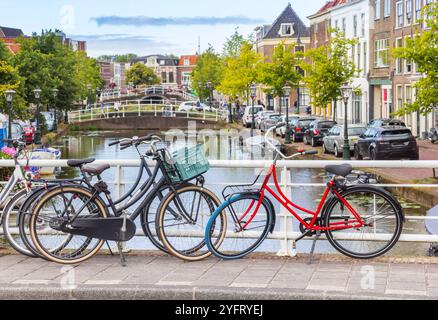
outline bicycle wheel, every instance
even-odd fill
[[[324,219],[324,226],[328,227],[332,226],[342,226],[342,221],[347,229],[336,231],[326,231],[328,241],[341,253],[352,258],[361,259],[371,259],[382,255],[388,252],[397,242],[402,232],[404,219],[400,205],[394,197],[383,189],[377,188],[370,186],[358,186],[347,189],[341,195],[348,203],[360,216],[365,225],[363,228],[348,228],[358,221],[354,216],[351,209],[347,208],[341,200],[337,199],[328,203],[328,205]],[[343,240],[340,238],[346,238],[349,240]]]
[[[169,253],[162,243],[158,235],[156,227],[156,221],[158,214],[158,212],[161,202],[168,193],[170,188],[166,187],[159,191],[164,196],[161,199],[158,192],[152,200],[144,207],[140,218],[143,231],[146,237],[151,241],[154,246],[165,253]]]
[[[242,258],[256,250],[264,241],[274,226],[274,217],[275,213],[269,203],[265,198],[258,209],[257,208],[260,196],[252,194],[243,194],[234,196],[219,207],[212,216],[206,228],[205,236],[208,248],[216,257],[226,260],[233,260]],[[225,215],[227,220],[226,224],[228,227],[225,231],[225,238],[223,242],[218,245],[213,243],[214,230],[216,221],[221,215]],[[256,211],[253,221],[249,220]],[[249,225],[245,226],[249,221]]]
[[[30,250],[29,250],[23,241],[19,229],[19,217],[20,209],[30,193],[25,190],[21,190],[11,199],[3,211],[2,220],[3,231],[5,238],[11,247],[19,253],[29,257],[36,257],[39,256],[35,254]]]
[[[192,185],[182,188],[168,194],[163,200],[160,206],[156,224],[156,228],[160,239],[167,250],[174,256],[187,261],[199,261],[212,255],[205,244],[204,235],[205,227],[209,219],[216,209],[220,204],[218,198],[210,191],[204,188]],[[225,217],[221,216],[216,225],[217,235],[215,238],[215,243],[220,243],[223,239],[223,232],[226,228],[225,221]],[[184,216],[183,211],[192,220],[191,222]]]
[[[77,264],[89,259],[99,252],[105,241],[82,236],[65,233],[61,231],[55,231],[51,226],[65,219],[67,221],[72,215],[79,214],[78,218],[83,219],[100,217],[104,218],[108,217],[106,206],[100,198],[95,198],[90,191],[80,187],[67,186],[69,187],[55,188],[50,190],[42,196],[37,204],[36,204],[29,222],[30,233],[32,241],[38,251],[49,260],[55,262],[62,264]]]

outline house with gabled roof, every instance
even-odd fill
[[[310,30],[298,15],[293,9],[289,2],[287,6],[283,11],[271,25],[265,25],[259,26],[255,29],[256,41],[256,49],[265,59],[265,61],[269,61],[276,47],[283,42],[288,45],[294,44],[295,51],[300,51],[305,52],[310,46]],[[265,103],[269,109],[279,110],[281,114],[286,107],[295,105],[299,106],[302,111],[306,109],[309,104],[309,96],[305,86],[292,93],[290,97],[278,98],[280,97],[273,97],[264,93],[263,90],[259,90],[257,99]]]
[[[24,36],[24,35],[21,29],[13,28],[6,27],[0,26],[0,40],[3,41],[12,54],[14,54],[18,53],[20,49],[20,45],[16,41],[19,37]]]

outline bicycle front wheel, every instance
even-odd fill
[[[226,260],[233,260],[242,258],[256,250],[263,242],[267,237],[274,225],[274,217],[275,213],[269,202],[265,198],[259,206],[260,195],[243,194],[234,196],[219,207],[210,219],[206,229],[205,236],[208,248],[216,257]],[[215,225],[222,216],[225,216],[227,229],[225,230],[224,241],[218,244],[214,244]]]
[[[167,251],[176,257],[188,261],[199,261],[205,259],[211,255],[205,243],[204,236],[205,227],[209,219],[216,209],[220,204],[219,199],[210,191],[204,188],[192,185],[178,189],[174,192],[169,193],[163,200],[160,206],[156,222],[156,227],[159,237]],[[216,225],[217,235],[214,242],[220,243],[223,239],[223,232],[226,227],[223,215]]]
[[[99,198],[93,197],[92,193],[84,188],[76,187],[60,187],[49,191],[42,196],[33,210],[29,223],[30,235],[36,249],[46,258],[51,261],[62,264],[75,264],[83,262],[89,259],[99,252],[105,241],[88,237],[66,233],[54,229],[52,225],[56,225],[61,221],[68,221],[73,216],[77,214],[79,219],[96,218],[104,218],[108,217],[107,210],[103,202]]]
[[[403,228],[403,217],[401,206],[393,196],[384,190],[370,186],[358,186],[349,189],[341,194],[341,195],[349,205],[351,209],[347,206],[339,199],[329,202],[323,224],[327,227],[345,227],[345,229],[328,231],[326,233],[328,241],[333,245],[333,247],[346,256],[357,259],[369,259],[378,257],[388,252],[398,241]],[[357,220],[353,213],[353,209],[359,215],[365,225],[361,228],[353,228],[354,224]]]

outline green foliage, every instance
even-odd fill
[[[305,54],[305,59],[301,65],[302,69],[306,72],[305,83],[310,92],[310,96],[314,106],[325,108],[330,103],[339,99],[340,95],[340,87],[345,83],[350,81],[358,71],[355,65],[351,60],[348,53],[350,48],[356,44],[357,40],[345,38],[345,34],[338,30],[330,30],[334,32],[329,45],[308,50]]]
[[[204,85],[208,82],[211,82],[212,86],[212,89],[216,89],[220,83],[222,79],[223,69],[223,65],[222,60],[218,54],[214,50],[211,45],[207,50],[198,57],[198,61],[196,67],[193,72],[192,80],[192,84],[199,96],[201,100],[203,100],[208,97],[209,97],[210,93],[209,89]]]
[[[224,58],[236,58],[239,56],[241,49],[245,42],[246,42],[244,37],[238,32],[238,28],[236,28],[234,33],[231,37],[227,38],[227,40],[224,45],[222,54]]]
[[[262,65],[259,79],[262,84],[266,85],[265,91],[275,97],[279,97],[283,96],[283,88],[288,85],[294,88],[298,88],[303,77],[297,68],[300,64],[303,57],[302,52],[295,52],[295,44],[287,45],[283,42],[275,48],[275,52],[272,56],[271,61]]]
[[[117,55],[103,55],[98,57],[97,60],[99,61],[108,62],[112,62],[112,61],[116,62],[125,63],[129,62],[138,57],[136,54],[128,53],[129,54]]]
[[[258,81],[263,61],[263,57],[254,50],[252,42],[244,41],[239,50],[236,56],[232,55],[224,57],[225,67],[222,81],[218,88],[219,91],[234,99],[239,99],[244,101],[248,100],[250,91],[250,86]]]
[[[410,60],[418,66],[418,72],[425,76],[417,81],[414,86],[416,93],[415,101],[409,104],[404,105],[403,108],[397,111],[397,115],[403,115],[415,112],[419,112],[424,115],[431,113],[438,105],[438,3],[434,2],[423,9],[424,22],[428,25],[429,29],[425,30],[418,36],[411,38],[407,38],[406,44],[404,48],[398,48],[394,49],[394,56],[398,58]]]
[[[126,79],[127,83],[132,83],[136,86],[145,85],[152,85],[159,84],[160,80],[152,69],[147,67],[142,63],[138,62],[130,67],[126,74]]]

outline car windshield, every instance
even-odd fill
[[[335,124],[334,122],[322,122],[318,124],[318,127],[322,129],[328,129],[332,128]]]
[[[350,136],[359,136],[361,135],[365,132],[366,128],[349,128],[349,130],[348,131]]]
[[[382,132],[382,136],[388,136],[405,135],[411,135],[411,131],[409,130],[392,130],[390,131],[386,131]]]
[[[315,121],[314,119],[311,119],[307,120],[300,120],[299,123],[301,126],[308,126],[314,121]]]

